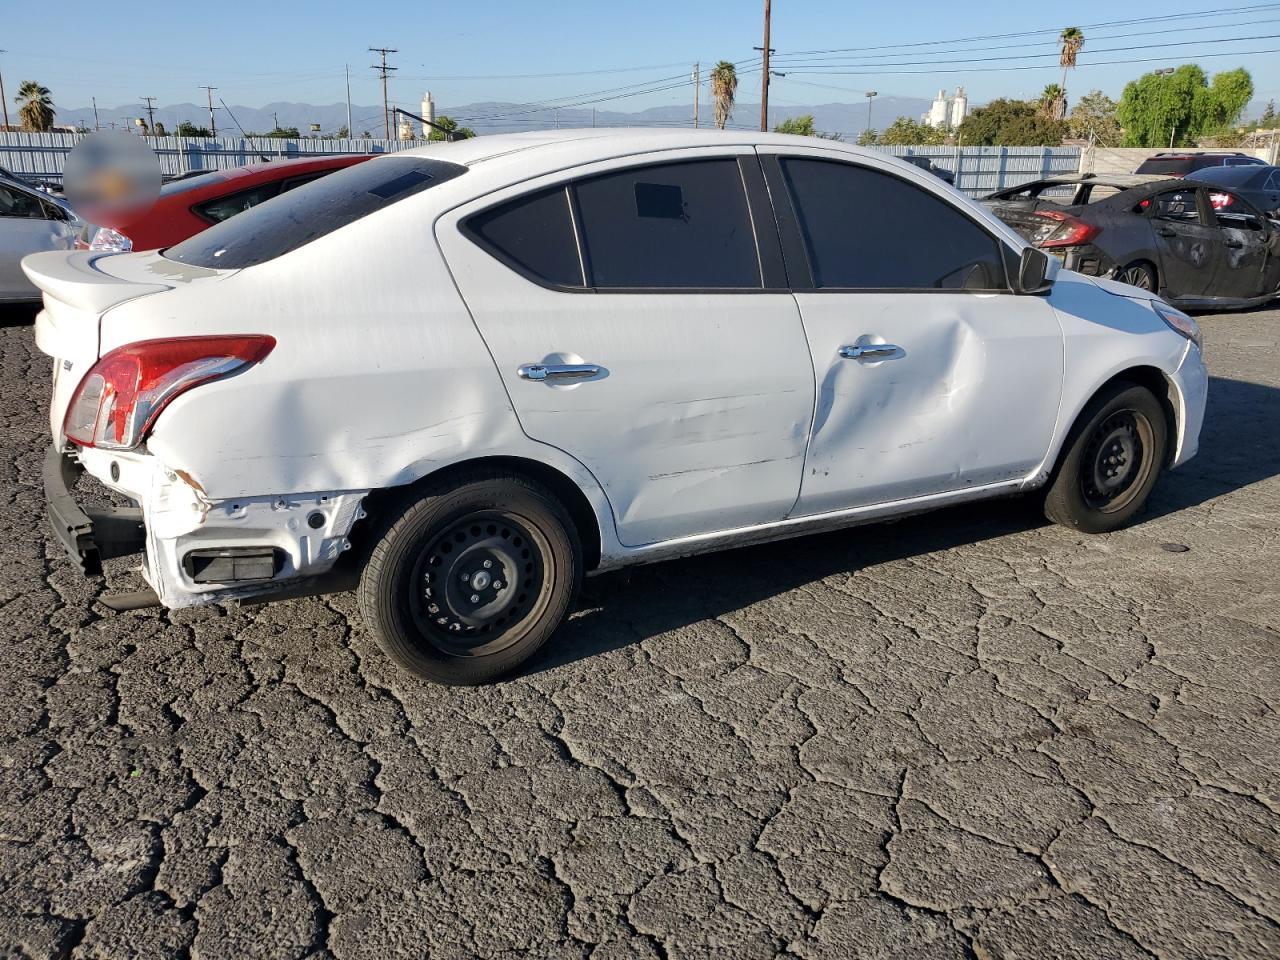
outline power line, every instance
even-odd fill
[[[837,53],[903,49],[972,42],[1059,33],[1061,27],[940,40],[861,47],[854,47],[791,51],[782,55]],[[1235,14],[1280,8],[1280,3],[1269,3],[1242,7],[1227,7],[1193,13],[1164,15],[1144,18],[1136,18],[1079,25],[1081,30],[1121,26],[1130,26],[1145,23],[1173,21],[1208,17],[1223,14]]]
[[[139,98],[146,103],[145,108],[148,114],[148,131],[153,134],[155,130],[154,117],[154,105],[156,98],[151,96]]]
[[[1057,53],[1046,53],[972,58],[901,61],[883,64],[859,63],[838,64],[833,66],[866,67],[877,67],[918,66],[936,64],[956,64],[998,62],[1059,57]],[[1200,45],[1273,39],[1280,39],[1280,34],[1200,40],[1179,41],[1161,44],[1146,44],[1094,49],[1089,54],[1100,53],[1125,52],[1137,50],[1149,50]],[[840,74],[846,71],[819,66],[788,65],[789,71],[817,74]],[[1057,66],[1056,62],[1045,66]]]

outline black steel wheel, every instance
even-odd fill
[[[1045,514],[1055,522],[1089,533],[1109,532],[1125,525],[1142,510],[1165,462],[1169,425],[1164,408],[1148,388],[1125,382],[1116,382],[1104,388],[1077,418],[1047,488],[1044,505]]]
[[[422,548],[413,573],[421,588],[412,598],[413,620],[425,639],[443,652],[455,656],[483,656],[497,652],[513,641],[514,628],[537,611],[544,577],[544,556],[548,548],[544,537],[530,529],[526,521],[511,512],[484,511],[462,516],[447,526]]]
[[[1087,442],[1080,472],[1081,493],[1088,508],[1108,513],[1123,509],[1141,487],[1152,464],[1146,454],[1151,445],[1152,426],[1144,415],[1134,410],[1126,409],[1114,413],[1095,427]]]
[[[407,496],[398,507],[386,511],[361,578],[360,601],[364,617],[384,650],[398,663],[421,677],[447,684],[479,684],[510,671],[534,653],[564,619],[581,580],[581,550],[574,524],[561,503],[545,488],[518,474],[488,471],[460,476]]]

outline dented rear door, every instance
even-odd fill
[[[763,186],[748,197],[745,178],[761,176],[751,148],[679,151],[608,161],[499,192],[445,217],[436,230],[454,278],[492,355],[525,434],[569,453],[593,473],[609,499],[622,543],[637,545],[783,519],[795,503],[813,408],[814,377],[796,302],[786,286]],[[762,265],[757,230],[773,255]]]

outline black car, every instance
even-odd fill
[[[1141,174],[1156,174],[1169,177],[1182,177],[1199,170],[1215,167],[1250,166],[1265,165],[1264,161],[1256,157],[1238,152],[1204,152],[1198,153],[1176,152],[1161,152],[1145,160],[1134,173]]]
[[[1050,178],[991,194],[983,202],[1000,218],[1036,246],[1059,257],[1066,268],[1090,275],[1112,278],[1158,293],[1173,304],[1188,308],[1248,307],[1274,299],[1280,286],[1280,223],[1271,220],[1236,192],[1191,181],[1157,177],[1078,175]]]
[[[948,184],[954,185],[955,177],[953,171],[935,164],[928,157],[913,155],[907,155],[899,158],[920,168],[934,175]]]
[[[1248,166],[1218,167],[1206,168],[1189,174],[1186,179],[1221,188],[1230,193],[1211,194],[1216,207],[1220,206],[1222,201],[1230,195],[1238,195],[1273,218],[1280,214],[1280,167],[1267,165],[1250,165]]]

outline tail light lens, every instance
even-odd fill
[[[1088,243],[1100,233],[1100,228],[1086,223],[1072,215],[1055,211],[1040,210],[1035,213],[1036,217],[1041,218],[1044,222],[1036,227],[1031,237],[1032,244],[1041,248],[1069,247]]]
[[[88,248],[93,251],[104,252],[127,252],[132,250],[133,244],[131,239],[118,231],[106,226],[97,228],[90,242]]]
[[[64,423],[64,433],[68,439],[83,446],[117,449],[132,449],[142,441],[165,406],[176,397],[197,386],[231,376],[264,359],[275,346],[275,339],[261,334],[160,339],[129,344],[108,352],[89,370],[73,394]]]

